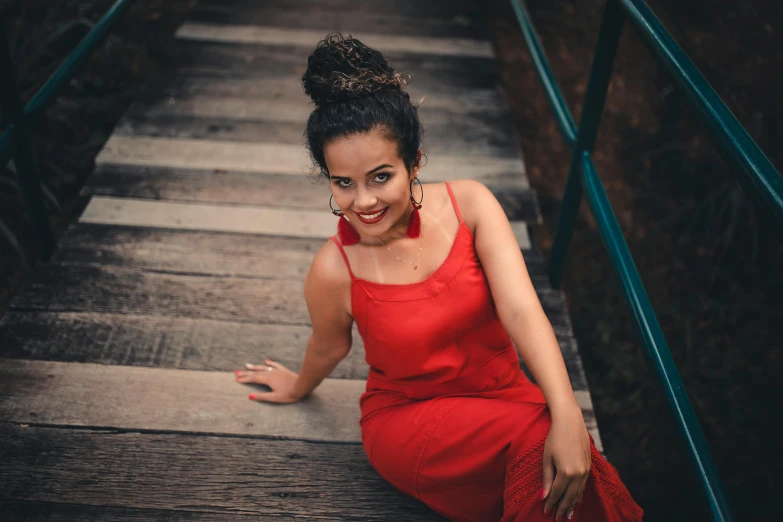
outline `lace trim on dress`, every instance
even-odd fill
[[[620,479],[617,470],[607,461],[604,458],[595,447],[591,444],[591,476],[594,478],[596,487],[602,495],[612,500],[614,504],[620,506],[635,518],[641,519],[643,512],[641,508],[632,498],[630,493]]]
[[[527,504],[533,496],[540,493],[543,483],[543,470],[542,463],[545,438],[529,447],[521,454],[512,459],[507,466],[506,471],[504,499],[504,511],[506,512],[518,506]],[[641,520],[643,511],[632,498],[629,492],[620,479],[616,469],[602,457],[594,445],[591,445],[591,471],[589,481],[593,479],[598,495],[611,500],[613,504],[636,519]]]
[[[542,439],[537,443],[529,447],[523,452],[510,461],[506,468],[504,499],[504,512],[509,512],[509,510],[521,504],[526,504],[532,497],[540,492],[543,484],[543,470],[542,465],[544,445],[546,439]]]

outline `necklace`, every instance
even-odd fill
[[[415,261],[409,261],[401,259],[400,257],[395,255],[397,261],[413,265],[412,266],[413,270],[417,270],[417,263],[420,255],[423,249],[423,230],[421,234],[422,240],[421,245],[416,257]],[[378,238],[382,244],[393,254],[393,252],[379,236]],[[422,219],[422,224],[426,223]]]

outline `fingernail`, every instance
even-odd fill
[[[250,363],[245,363],[246,368],[250,369],[254,366]]]
[[[234,374],[235,373],[237,375],[238,375],[242,372],[239,370],[235,370]]]
[[[249,397],[249,399],[253,400],[255,399],[255,395],[253,394],[251,394],[247,397]]]
[[[541,500],[544,500],[546,496],[546,492],[545,488],[542,488],[540,491],[540,496]]]

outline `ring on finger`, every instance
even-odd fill
[[[568,511],[567,519],[571,519],[573,516],[574,512],[573,510],[569,512]]]
[[[273,369],[273,367],[269,366],[267,366],[266,371],[271,372]]]

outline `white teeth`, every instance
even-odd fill
[[[385,209],[383,210],[371,215],[362,215],[361,217],[366,220],[371,220],[376,218],[380,216],[385,210]]]

